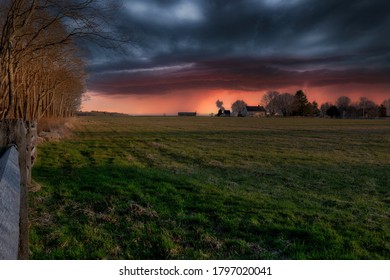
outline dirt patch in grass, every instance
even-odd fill
[[[58,118],[44,118],[39,121],[38,126],[38,144],[47,141],[58,141],[62,139],[66,139],[72,137],[73,131],[77,125],[78,119],[76,118],[56,119]]]

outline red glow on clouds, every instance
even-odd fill
[[[297,90],[304,90],[310,102],[315,100],[320,104],[327,102],[335,102],[339,96],[348,96],[356,102],[362,95],[380,104],[384,100],[390,97],[390,85],[388,77],[388,71],[381,69],[350,68],[346,69],[318,69],[302,71],[295,70],[294,65],[304,65],[310,62],[302,59],[255,59],[246,57],[236,58],[199,61],[192,63],[146,69],[134,69],[130,71],[115,71],[97,74],[89,80],[88,85],[92,99],[84,104],[84,110],[114,111],[138,115],[151,114],[175,114],[179,111],[195,111],[201,114],[207,114],[218,112],[215,103],[217,99],[223,101],[226,109],[230,108],[232,103],[238,99],[242,99],[249,105],[258,105],[265,92],[269,90],[276,90],[282,93],[287,92],[294,95]],[[323,57],[322,62],[328,61]],[[283,67],[278,67],[281,62]],[[313,63],[318,61],[314,58]]]
[[[230,109],[232,103],[238,99],[244,100],[249,105],[259,105],[262,97],[265,91],[252,92],[254,91],[224,90],[190,90],[164,94],[160,95],[129,95],[117,96],[103,95],[89,91],[90,100],[84,102],[82,106],[82,111],[98,111],[117,112],[138,115],[153,115],[172,114],[176,115],[180,111],[195,111],[201,114],[205,114],[216,113],[218,110],[215,104],[217,99],[222,100],[226,109]],[[383,84],[375,85],[365,85],[348,84],[343,85],[309,88],[288,88],[278,89],[280,93],[288,92],[294,94],[298,89],[303,89],[307,95],[309,101],[316,101],[320,104],[327,102],[334,103],[339,96],[349,96],[353,101],[358,101],[359,97],[364,96],[380,104],[386,99],[390,98],[390,85]]]

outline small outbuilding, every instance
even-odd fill
[[[197,113],[195,112],[178,112],[178,116],[189,116],[187,117],[193,116],[197,116]]]
[[[220,117],[230,117],[231,115],[231,111],[229,110],[221,110],[221,108],[218,112],[217,116]]]
[[[256,117],[265,117],[266,115],[266,111],[264,107],[262,106],[246,106],[247,114],[247,116]]]
[[[222,116],[226,117],[230,117],[231,115],[231,111],[229,110],[224,110],[223,115]]]

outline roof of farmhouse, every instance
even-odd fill
[[[265,110],[263,106],[246,106],[247,111],[250,112],[264,112]]]

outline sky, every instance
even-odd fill
[[[295,94],[296,90],[304,90],[310,101],[333,102],[341,95],[349,96],[355,102],[362,95],[378,103],[390,97],[390,1],[385,0],[187,0],[123,0],[123,4],[109,27],[118,34],[124,34],[131,40],[119,51],[89,47],[87,97],[82,106],[83,111],[97,110],[135,114],[175,114],[179,111],[195,111],[201,114],[217,113],[216,99],[222,100],[227,109],[236,99],[241,99],[250,105],[258,105],[265,92],[273,90]]]

